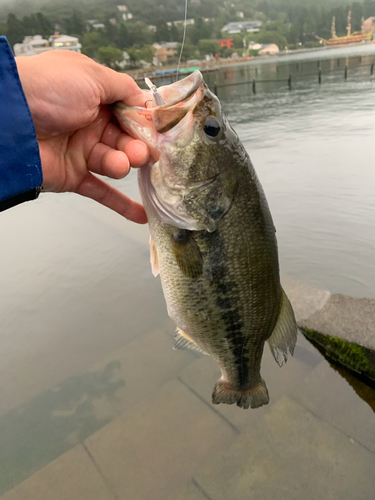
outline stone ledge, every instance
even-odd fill
[[[298,325],[302,328],[307,328],[326,335],[335,336],[375,351],[375,300],[364,298],[359,299],[339,294],[332,294],[304,284],[289,278],[282,278],[282,283],[294,309]]]

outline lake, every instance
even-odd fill
[[[90,200],[70,194],[42,194],[38,200],[1,213],[0,390],[0,499],[72,500],[240,500],[250,498],[370,500],[375,487],[375,392],[329,362],[300,335],[294,357],[280,370],[266,347],[261,372],[267,383],[271,399],[270,405],[254,410],[211,404],[211,393],[220,371],[212,359],[189,351],[172,351],[174,326],[167,316],[159,280],[150,271],[147,227],[134,225]],[[217,91],[227,116],[248,151],[265,190],[277,230],[281,269],[284,275],[325,290],[360,297],[375,298],[375,146],[375,76],[370,76],[370,65],[375,56],[375,46],[364,46],[325,50],[254,61],[207,74],[206,82]],[[127,179],[111,182],[131,196],[140,199],[134,172]],[[322,68],[322,84],[318,83],[318,67]],[[292,91],[287,87],[288,76],[292,74]],[[250,81],[257,79],[255,96]],[[347,81],[343,76],[348,63]]]

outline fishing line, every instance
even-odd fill
[[[146,77],[145,80],[146,85],[149,87],[153,94],[153,96],[157,106],[161,106],[165,104],[163,99],[161,95],[160,95],[156,86],[152,83],[150,79]],[[183,37],[178,63],[176,77],[176,81],[178,80],[178,76],[182,55],[183,49],[185,41],[186,32],[187,10],[187,0],[185,0],[185,9],[184,26]],[[146,103],[150,101],[146,101],[145,106],[146,107]]]
[[[182,41],[180,53],[178,63],[176,76],[176,80],[177,82],[179,72],[182,55],[184,45],[185,41],[186,31],[187,11],[187,0],[185,0],[185,13],[184,24],[183,39]]]

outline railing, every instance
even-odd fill
[[[257,91],[257,84],[280,82],[286,83],[289,89],[292,90],[292,84],[295,79],[312,76],[315,76],[317,79],[319,84],[322,84],[322,76],[323,72],[321,66],[320,61],[318,61],[318,71],[303,74],[299,74],[292,76],[292,74],[289,74],[288,78],[259,80],[255,78],[249,80],[238,82],[233,82],[229,83],[219,84],[215,80],[214,87],[214,93],[218,96],[218,89],[225,87],[235,86],[242,85],[251,85],[253,94],[255,95]],[[372,76],[374,73],[375,60],[368,64],[363,64],[351,65],[350,68],[363,67],[370,67],[370,75]],[[350,63],[346,62],[343,74],[345,81],[348,79],[349,68],[349,64]],[[323,73],[330,73],[336,71],[342,71],[342,68],[340,66],[340,60],[338,60],[338,67],[327,70]],[[259,73],[258,72],[257,68],[255,68],[255,74]],[[299,67],[299,63],[297,63],[297,68]],[[361,63],[361,56],[360,61]]]

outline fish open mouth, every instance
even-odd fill
[[[203,229],[212,232],[215,228],[218,215],[226,212],[228,203],[219,211],[215,209],[214,213],[207,207],[193,208],[195,198],[210,199],[209,205],[215,202],[208,195],[219,180],[219,172],[210,172],[208,176],[205,171],[194,178],[186,177],[184,169],[176,170],[175,165],[170,159],[177,150],[182,153],[193,139],[197,128],[195,111],[203,99],[207,90],[202,74],[197,70],[185,78],[157,89],[149,80],[150,92],[144,94],[150,97],[144,107],[129,107],[122,103],[116,103],[114,111],[122,129],[133,137],[141,140],[148,145],[150,152],[150,160],[148,165],[140,170],[138,175],[141,194],[145,206],[151,206],[163,222],[182,229],[198,231]]]
[[[188,76],[169,85],[163,86],[157,89],[157,94],[165,104],[158,105],[151,91],[149,94],[150,98],[145,100],[145,107],[130,107],[121,102],[115,103],[113,107],[114,112],[122,128],[131,135],[142,140],[145,140],[152,149],[154,140],[153,142],[150,132],[147,138],[143,136],[142,132],[152,124],[156,132],[160,134],[167,132],[177,125],[195,105],[202,99],[204,83],[201,72],[197,70]]]

